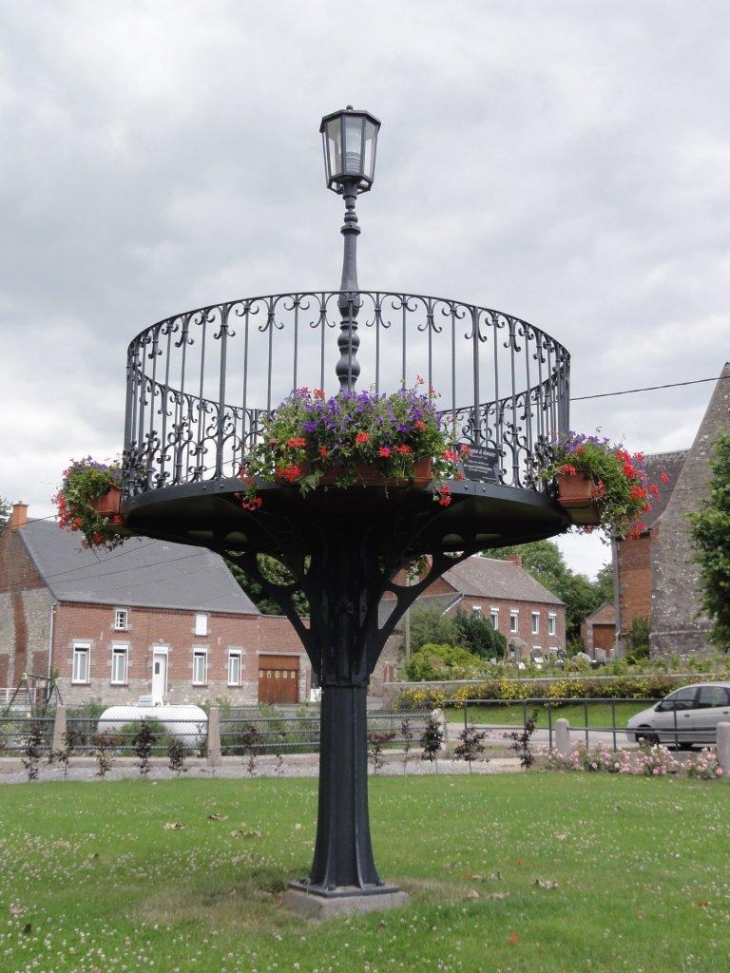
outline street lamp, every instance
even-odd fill
[[[344,223],[341,229],[344,239],[343,267],[338,306],[341,316],[341,332],[338,338],[340,357],[335,370],[343,390],[352,391],[360,372],[360,366],[356,359],[359,342],[356,319],[361,304],[358,293],[356,240],[360,232],[355,206],[357,196],[371,189],[374,178],[379,120],[367,112],[354,110],[350,105],[343,110],[332,113],[322,119],[320,130],[323,140],[326,179],[328,188],[344,197],[345,207]]]
[[[345,187],[353,186],[357,194],[369,191],[374,180],[377,140],[381,122],[366,111],[354,111],[351,105],[322,119],[320,130],[323,136],[323,142],[327,187],[338,194],[345,194]]]

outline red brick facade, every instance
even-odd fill
[[[94,698],[108,704],[137,702],[142,697],[154,696],[160,702],[175,703],[225,700],[235,705],[256,703],[260,699],[283,698],[296,702],[309,698],[312,682],[311,667],[296,632],[286,618],[242,612],[223,612],[130,606],[123,602],[104,604],[56,598],[39,573],[21,535],[25,524],[24,509],[14,508],[14,515],[0,539],[0,691],[17,688],[25,673],[45,677],[55,673],[63,702],[74,706]],[[275,692],[278,680],[285,684],[286,693]]]

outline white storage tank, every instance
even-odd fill
[[[201,707],[188,704],[174,705],[146,706],[132,705],[119,705],[108,708],[99,717],[98,732],[107,732],[124,731],[130,724],[147,720],[153,721],[163,726],[166,732],[171,736],[182,741],[188,747],[198,747],[207,737],[207,715]]]

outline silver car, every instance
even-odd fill
[[[627,724],[627,736],[630,741],[642,740],[649,744],[660,743],[689,750],[694,744],[715,745],[717,738],[717,725],[721,722],[730,722],[730,682],[699,683],[685,686],[673,692],[656,704],[632,717]]]

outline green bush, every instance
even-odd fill
[[[442,678],[457,678],[464,672],[471,674],[482,666],[481,660],[477,656],[463,648],[447,644],[426,643],[413,655],[406,665],[404,670],[407,678],[413,681],[427,681]]]

